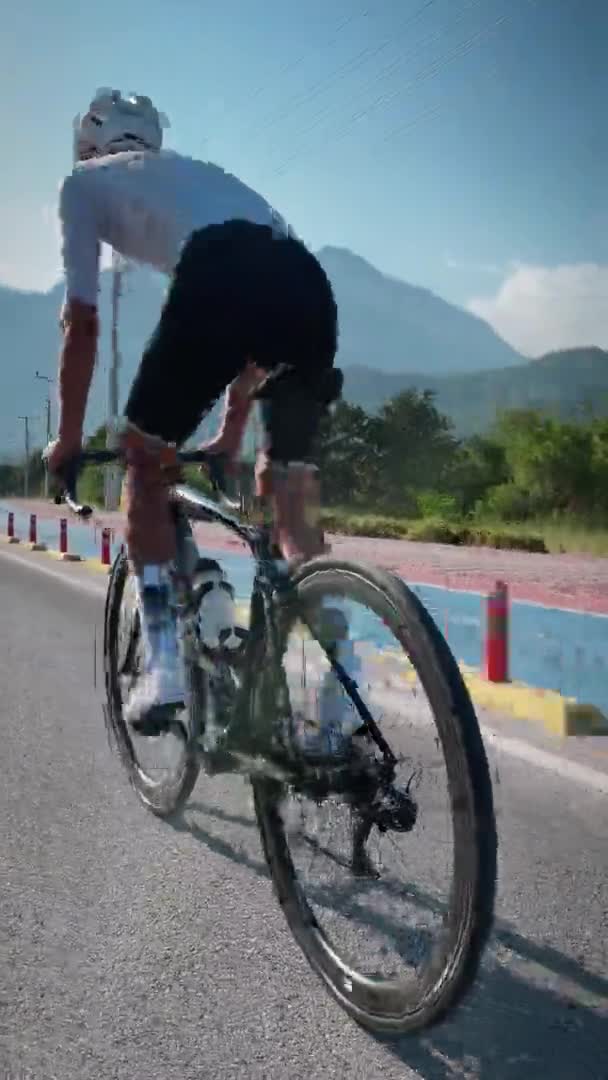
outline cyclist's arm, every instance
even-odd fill
[[[62,442],[77,449],[81,443],[88,396],[96,357],[98,330],[97,308],[76,299],[66,301],[60,322],[63,330],[63,341],[59,364],[59,437]]]
[[[227,387],[224,404],[224,410],[219,432],[214,438],[205,444],[205,448],[228,454],[230,456],[236,455],[239,449],[247,422],[251,406],[250,394],[264,378],[266,373],[257,368],[253,363],[249,363],[240,375]]]
[[[81,443],[87,401],[96,357],[98,333],[97,300],[100,245],[92,201],[83,181],[87,178],[80,174],[73,174],[64,181],[61,192],[59,209],[62,235],[62,254],[66,285],[66,295],[61,317],[63,340],[59,365],[59,436],[62,442],[76,449]]]

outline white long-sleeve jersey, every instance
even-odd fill
[[[257,224],[269,225],[284,235],[288,230],[284,220],[263,197],[216,165],[195,160],[170,151],[153,152],[129,151],[80,162],[62,184],[59,205],[64,273],[66,282],[66,300],[75,298],[96,307],[98,299],[100,245],[104,241],[125,257],[171,275],[177,263],[183,245],[195,230],[237,218]]]

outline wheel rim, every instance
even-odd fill
[[[188,752],[186,740],[172,732],[157,737],[139,736],[131,732],[124,718],[123,708],[131,688],[142,666],[142,646],[135,579],[130,572],[126,571],[117,622],[114,661],[114,705],[120,739],[129,761],[132,777],[139,794],[148,801],[153,802],[155,794],[180,785],[188,766]],[[188,730],[187,713],[185,709],[183,715],[184,729]]]
[[[462,880],[474,881],[476,868],[462,863],[466,856],[461,842],[471,824],[472,804],[455,785],[444,759],[444,746],[427,703],[426,724],[422,715],[426,694],[410,663],[404,662],[402,643],[396,641],[393,654],[386,647],[392,634],[389,624],[375,611],[375,627],[351,611],[356,585],[350,580],[346,591],[335,591],[331,599],[324,591],[325,605],[350,605],[349,622],[362,666],[358,681],[363,700],[381,699],[386,710],[380,726],[408,772],[419,808],[419,819],[412,833],[383,835],[380,853],[372,855],[381,879],[354,878],[352,871],[352,831],[350,813],[338,800],[326,800],[320,810],[330,811],[326,823],[319,823],[319,807],[314,808],[317,820],[312,826],[302,821],[302,798],[287,791],[273,809],[275,829],[267,841],[280,847],[279,856],[296,886],[283,902],[292,905],[292,926],[317,970],[333,984],[331,988],[355,1010],[398,1018],[408,1009],[415,1012],[429,995],[437,994],[458,958],[460,937],[468,931],[466,910],[470,895]],[[318,645],[294,626],[288,638],[285,663],[292,702],[315,699],[315,688],[322,680],[319,663],[329,666]],[[424,741],[434,752],[435,766],[423,768],[414,760]],[[387,854],[394,851],[408,870],[405,876],[389,872]],[[324,857],[326,870],[306,873],[306,860],[312,854]],[[443,768],[443,801],[438,794],[438,758]],[[371,958],[374,943],[383,962],[393,953],[392,966]],[[399,725],[406,737],[406,753],[395,733]],[[393,914],[387,911],[382,897],[393,901]],[[457,856],[465,876],[454,874]],[[369,614],[369,590],[367,586],[365,606]],[[311,584],[306,594],[311,598],[316,590]],[[302,677],[302,656],[305,660],[306,676]],[[447,846],[452,853],[446,868]],[[294,694],[296,668],[300,672]],[[378,719],[378,704],[371,711]],[[455,799],[461,806],[455,814]]]

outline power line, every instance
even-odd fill
[[[508,15],[504,14],[478,31],[432,62],[420,72],[403,88],[380,96],[365,109],[356,113],[350,118],[350,122],[354,122],[373,111],[377,107],[399,97],[403,91],[407,92],[419,83],[434,78],[444,70],[449,64],[472,51],[477,43],[487,37],[490,32],[508,19]]]
[[[370,90],[379,82],[388,77],[407,61],[414,61],[420,53],[424,47],[441,38],[452,26],[461,21],[465,17],[466,13],[480,4],[482,0],[470,0],[460,9],[456,21],[446,22],[437,30],[422,39],[411,49],[396,58],[370,80],[361,89]],[[338,108],[344,103],[339,102],[324,107],[311,118],[312,122],[307,128],[302,129],[296,133],[296,137],[302,137],[314,130],[333,109]],[[268,154],[273,154],[271,149]]]
[[[330,142],[334,144],[347,135],[354,124],[377,108],[408,92],[418,83],[436,78],[449,64],[472,51],[477,44],[497,27],[508,20],[509,15],[504,13],[478,31],[432,62],[419,72],[406,86],[377,98],[366,107],[353,114],[338,132],[331,133],[313,152],[321,152]],[[283,175],[287,171],[286,167],[299,158],[306,155],[307,151],[303,150],[292,154],[281,166],[271,171],[272,175]],[[406,127],[412,127],[411,122],[406,122]],[[393,134],[400,130],[398,127]]]
[[[288,62],[276,72],[276,76],[280,77],[287,74],[299,66],[303,61],[335,43],[339,34],[358,18],[366,18],[369,14],[369,8],[366,4],[366,7],[355,12],[343,19],[333,30],[330,37],[317,46],[305,51],[297,58]],[[225,119],[249,106],[252,102],[273,85],[273,81],[265,81],[244,98],[228,109],[224,115]]]
[[[385,38],[376,47],[368,46],[340,65],[327,75],[307,88],[303,93],[297,94],[287,104],[292,105],[252,130],[249,135],[257,135],[270,128],[302,106],[307,104],[335,82],[357,70],[394,43],[411,24],[418,20],[437,0],[425,0],[422,6],[400,23],[396,32]]]

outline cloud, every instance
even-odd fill
[[[494,296],[472,298],[467,306],[471,312],[487,321],[503,339],[525,355],[538,356],[553,350],[594,345],[608,350],[608,265],[589,263],[579,263],[549,267],[519,264],[507,275]]]

